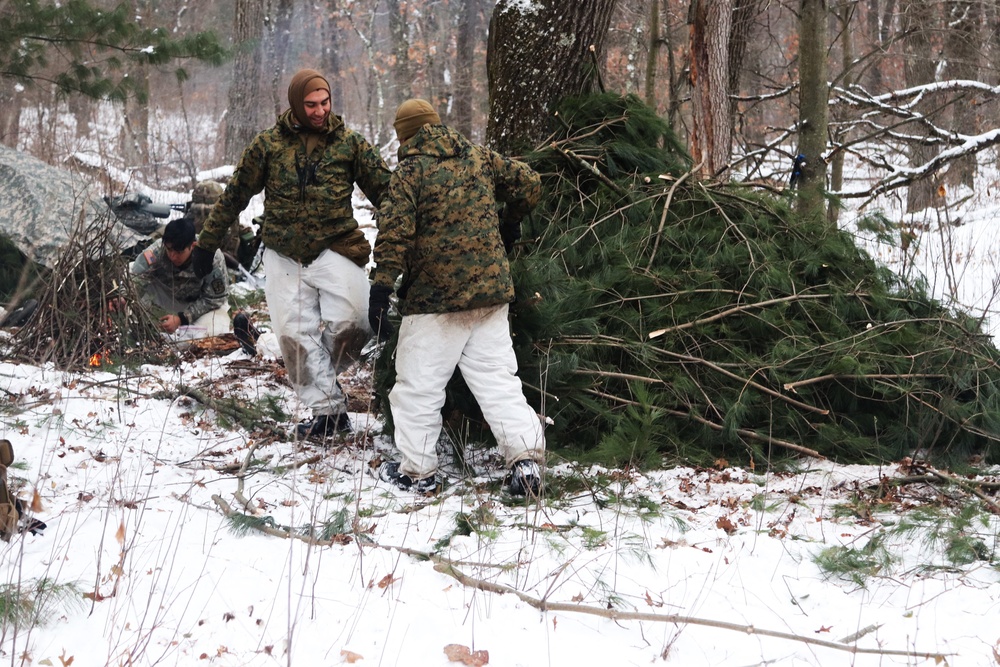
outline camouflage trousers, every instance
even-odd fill
[[[324,414],[335,415],[346,411],[345,397],[337,381],[337,376],[355,362],[372,334],[367,319],[369,284],[364,270],[348,259],[327,249],[307,267],[267,247],[263,254],[263,265],[266,278],[265,293],[272,325],[287,371],[287,376],[302,404],[312,410],[313,416]]]
[[[402,455],[400,471],[414,479],[425,478],[437,471],[436,445],[441,429],[446,386],[457,366],[475,398],[497,441],[508,466],[519,460],[531,459],[543,464],[545,444],[540,418],[526,401],[517,372],[517,364],[509,331],[507,304],[457,313],[405,315],[400,325],[395,361],[396,382],[389,396],[395,431],[395,442]]]

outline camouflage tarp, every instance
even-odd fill
[[[52,268],[82,217],[86,225],[100,219],[107,220],[108,208],[91,184],[72,172],[49,165],[29,155],[0,145],[0,233],[7,238],[30,260]],[[121,234],[117,241],[124,246],[134,243],[140,237],[119,224]]]

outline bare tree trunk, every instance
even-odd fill
[[[839,7],[839,31],[841,47],[841,60],[842,70],[845,74],[844,85],[849,87],[854,77],[850,74],[853,62],[854,54],[852,34],[852,23],[855,13],[856,6],[852,3],[845,3]],[[845,157],[845,153],[835,149],[846,139],[846,132],[838,128],[834,133],[832,140],[834,151],[831,161],[830,189],[835,192],[842,190]],[[840,206],[835,202],[831,202],[828,208],[828,219],[833,226],[837,225],[839,218]]]
[[[826,167],[824,159],[827,142],[828,116],[827,41],[826,33],[827,11],[826,0],[801,0],[799,20],[799,151],[805,158],[799,190],[798,210],[804,216],[821,220],[825,215],[825,205]]]
[[[649,0],[648,48],[645,76],[644,96],[647,105],[655,109],[657,108],[656,93],[657,69],[662,39],[660,33],[660,0]]]
[[[945,79],[980,80],[980,56],[982,8],[980,3],[967,0],[950,0],[947,5],[949,30],[946,35],[945,44],[946,68]],[[971,95],[954,105],[952,128],[955,132],[970,135],[979,134],[979,122],[976,105]],[[958,158],[949,165],[945,180],[952,185],[961,185],[974,188],[978,164],[975,154]]]
[[[412,97],[412,75],[410,66],[409,51],[410,46],[408,32],[407,2],[398,0],[386,0],[388,9],[392,59],[392,77],[393,85],[388,102],[389,106],[394,108],[403,101]]]
[[[689,144],[694,162],[702,165],[701,177],[724,177],[729,163],[732,135],[732,130],[729,97],[729,43],[733,12],[732,0],[691,0],[689,20],[691,60],[689,77],[692,89],[692,132]]]
[[[336,20],[339,15],[338,0],[329,0],[328,9],[321,24],[321,41],[323,48],[321,62],[322,70],[331,86],[331,107],[334,113],[344,114],[344,89],[341,62],[341,52],[342,40]]]
[[[258,111],[261,71],[261,57],[260,42],[263,34],[264,16],[263,0],[236,0],[234,19],[234,40],[236,52],[233,68],[233,78],[229,90],[224,155],[227,162],[236,163],[243,151],[259,130]]]
[[[23,93],[10,86],[0,86],[0,141],[5,145],[17,149],[20,137],[20,121]]]
[[[915,86],[934,82],[937,63],[930,37],[934,29],[933,10],[927,0],[905,0],[901,5],[901,30],[909,36],[906,41],[904,69],[907,86]],[[914,182],[908,187],[907,212],[919,211],[937,204],[938,177],[931,177]],[[915,141],[910,146],[910,164],[914,167],[925,164],[933,158],[937,151],[934,147]],[[918,111],[927,112],[926,105],[918,105]]]
[[[461,11],[458,21],[456,43],[455,91],[452,115],[452,123],[457,130],[467,137],[472,137],[473,121],[473,91],[475,46],[479,37],[480,21],[480,0],[462,0]]]
[[[149,114],[148,101],[150,88],[148,68],[142,65],[134,65],[129,68],[128,75],[130,79],[140,82],[138,88],[143,99],[131,96],[124,102],[122,125],[119,136],[122,156],[125,162],[125,168],[138,171],[147,183],[154,175],[148,171],[150,164],[149,127]],[[148,0],[133,0],[132,5],[133,16],[147,16],[149,12]]]
[[[600,74],[596,66],[601,60],[611,16],[617,0],[536,0],[529,6],[515,0],[498,0],[491,18],[487,56],[490,108],[487,129],[487,143],[502,152],[512,155],[534,147],[546,138],[553,108],[564,96],[590,91]]]
[[[268,12],[270,16],[267,47],[268,59],[268,66],[271,71],[271,97],[275,116],[279,115],[287,105],[287,96],[282,84],[285,77],[285,66],[291,39],[292,0],[271,0],[269,4]]]

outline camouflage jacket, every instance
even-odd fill
[[[303,264],[310,264],[325,249],[332,247],[339,251],[347,239],[362,235],[353,216],[352,198],[355,182],[377,207],[389,182],[390,171],[376,149],[359,134],[345,127],[340,117],[331,114],[318,144],[307,159],[304,140],[290,110],[286,110],[272,127],[257,135],[245,150],[226,188],[206,221],[198,239],[199,246],[211,250],[218,249],[225,235],[254,196],[263,190],[265,194],[262,235],[264,245]]]
[[[374,249],[375,266],[373,283],[392,287],[397,277],[403,275],[398,294],[401,314],[454,312],[508,303],[515,297],[510,271],[499,229],[497,202],[515,203],[527,211],[537,203],[541,193],[540,176],[525,164],[471,143],[456,131],[442,125],[425,126],[399,148],[399,166],[393,174],[380,214],[379,230]]]
[[[212,272],[203,278],[196,277],[191,261],[183,268],[177,268],[168,257],[161,240],[157,240],[137,257],[131,265],[131,273],[143,303],[149,306],[155,306],[169,313],[183,314],[187,324],[192,324],[200,317],[225,305],[228,300],[228,276],[222,252],[215,252]]]

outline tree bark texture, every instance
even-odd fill
[[[490,107],[487,128],[487,144],[506,154],[518,154],[536,146],[548,136],[553,108],[564,97],[590,91],[598,79],[597,63],[601,62],[610,20],[617,0],[537,0],[529,5],[513,0],[498,0],[491,17],[487,56],[487,67]]]
[[[338,0],[328,0],[327,10],[320,25],[320,31],[323,48],[321,60],[322,70],[327,77],[331,88],[331,108],[334,113],[343,115],[345,105],[342,72],[341,50],[342,40],[336,19],[339,15]]]
[[[410,46],[408,32],[407,8],[408,2],[397,0],[387,0],[391,43],[392,63],[391,69],[392,73],[393,89],[390,95],[390,106],[395,106],[412,97],[412,78],[409,55]]]
[[[479,37],[481,0],[462,0],[461,8],[457,27],[455,81],[451,123],[454,127],[466,137],[472,137],[473,121],[473,103],[475,47]]]
[[[233,77],[228,96],[228,111],[225,135],[224,154],[225,160],[230,163],[237,162],[242,152],[259,130],[258,107],[260,90],[261,60],[260,42],[263,35],[264,15],[264,0],[237,0],[234,15],[234,40],[236,52],[233,68]]]
[[[824,159],[827,145],[828,115],[827,43],[826,26],[828,18],[826,0],[801,0],[799,26],[799,150],[805,157],[799,189],[800,195],[798,205],[800,213],[817,219],[825,214],[826,163]]]
[[[960,0],[950,0],[946,7],[948,14],[947,24],[949,28],[945,39],[946,79],[969,80],[978,80],[980,76],[980,57],[982,6],[978,1]],[[980,129],[975,97],[970,95],[953,106],[952,131],[968,135],[978,134]],[[946,177],[947,182],[952,185],[962,185],[975,188],[975,177],[978,166],[976,155],[969,155],[957,159],[949,165]]]
[[[268,67],[271,73],[270,81],[272,104],[275,117],[281,113],[287,105],[287,98],[286,89],[284,85],[285,67],[291,39],[292,0],[277,0],[270,4],[269,12],[270,16],[267,47],[268,59]],[[331,78],[330,74],[326,75]]]
[[[723,176],[729,161],[732,133],[729,97],[729,46],[733,12],[732,0],[691,0],[689,16],[690,52],[691,53],[689,75],[692,92],[692,130],[689,142],[694,163],[701,165],[701,178]]]
[[[656,94],[657,66],[662,39],[660,33],[660,0],[650,0],[648,28],[648,49],[645,76],[644,95],[646,104],[654,109],[657,108]]]
[[[934,9],[927,0],[903,0],[900,4],[901,15],[900,19],[902,32],[909,35],[906,40],[904,70],[907,86],[915,86],[934,82],[938,62],[933,50],[931,35],[935,28],[934,19]],[[908,189],[907,212],[919,211],[935,205],[937,201],[938,179],[932,177],[913,182]],[[927,163],[934,157],[937,151],[934,147],[917,142],[912,142],[910,150],[910,165],[916,167]],[[927,104],[918,104],[916,110],[923,113],[929,111]]]

